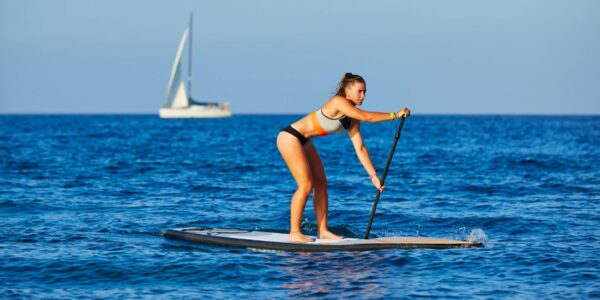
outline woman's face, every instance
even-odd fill
[[[366,93],[366,84],[358,82],[354,82],[356,83],[351,84],[347,87],[345,91],[346,95],[346,98],[350,100],[355,104],[357,105],[361,105],[365,97]]]

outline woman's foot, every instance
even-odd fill
[[[334,234],[328,230],[321,230],[318,235],[318,238],[321,239],[330,239],[339,240],[344,238],[342,237]]]
[[[305,243],[312,242],[315,240],[311,238],[306,236],[300,231],[291,231],[288,239],[290,242],[301,243]]]

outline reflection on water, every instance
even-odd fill
[[[326,295],[335,295],[339,297],[356,296],[360,298],[377,298],[385,296],[388,292],[387,288],[377,278],[377,274],[387,272],[391,268],[399,269],[406,264],[408,260],[395,257],[393,253],[398,251],[370,251],[368,252],[306,253],[287,254],[283,257],[284,271],[292,278],[291,282],[283,284],[282,287],[287,290],[290,296],[298,296],[302,297]]]

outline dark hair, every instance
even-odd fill
[[[349,72],[344,74],[344,75],[338,84],[335,95],[337,96],[341,96],[345,97],[346,96],[345,91],[346,88],[351,85],[357,82],[365,84],[366,83],[364,79],[364,78],[359,75],[350,73]]]

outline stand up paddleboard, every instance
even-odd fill
[[[191,228],[171,229],[164,232],[164,237],[195,242],[227,246],[286,251],[315,252],[350,251],[366,251],[388,249],[438,249],[483,247],[482,242],[476,242],[420,237],[389,237],[369,239],[370,230],[382,190],[378,190],[374,203],[364,239],[348,238],[340,240],[320,239],[307,243],[294,243],[288,241],[289,235],[284,233],[222,229]],[[402,116],[381,180],[381,184],[383,187],[389,168],[405,120]]]
[[[279,233],[259,231],[251,231],[224,229],[186,228],[171,229],[164,232],[164,237],[173,239],[225,246],[296,252],[322,252],[345,251],[367,251],[389,249],[439,249],[483,247],[483,243],[477,242],[421,237],[388,237],[369,239],[346,238],[341,240],[317,239],[313,242],[305,243],[288,242],[289,235],[285,233]]]

